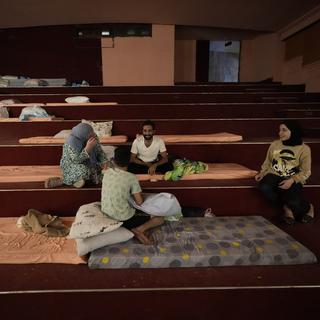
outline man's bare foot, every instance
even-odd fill
[[[142,244],[147,245],[152,245],[153,243],[144,233],[139,230],[135,228],[130,230],[134,233],[135,236]]]

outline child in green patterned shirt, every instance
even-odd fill
[[[102,183],[101,200],[101,208],[104,213],[115,220],[127,221],[135,216],[135,208],[133,208],[129,202],[129,199],[132,195],[137,205],[141,205],[144,200],[141,193],[141,187],[135,175],[126,171],[130,160],[130,151],[125,147],[121,146],[116,149],[113,162],[113,166],[109,168],[105,171]],[[153,244],[153,240],[146,235],[146,231],[161,225],[164,223],[164,218],[157,216],[151,216],[148,221],[131,230],[139,241],[145,245],[149,245]]]

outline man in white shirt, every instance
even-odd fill
[[[168,162],[168,157],[166,148],[163,140],[155,135],[155,123],[147,119],[142,126],[142,135],[138,136],[134,141],[132,145],[130,163],[128,167],[128,171],[132,173],[141,174],[147,173],[152,175],[157,172],[164,173],[173,170],[172,164]]]

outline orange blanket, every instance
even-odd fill
[[[66,103],[46,103],[46,106],[80,106],[78,105],[85,106],[100,106],[113,105],[117,105],[117,102],[96,102],[78,103],[68,103],[64,102]]]
[[[65,138],[55,138],[51,136],[39,136],[35,137],[25,138],[19,139],[19,143],[24,144],[64,144],[65,140]],[[127,136],[123,135],[117,135],[113,136],[104,136],[99,138],[100,143],[103,144],[122,143],[127,142],[128,138]]]
[[[43,263],[53,263],[76,264],[82,264],[85,262],[77,255],[76,244],[75,240],[62,237],[52,238],[54,237],[47,237],[43,235],[26,232],[16,226],[17,218],[0,218],[0,264],[20,264]],[[67,218],[62,218],[62,220],[66,225],[71,225],[75,217],[69,217]]]
[[[41,107],[45,106],[45,103],[34,102],[32,103],[16,103],[5,105],[3,105],[9,108],[12,107],[26,107],[35,106],[33,105],[41,106]]]
[[[254,177],[257,173],[257,171],[253,170],[241,165],[234,163],[209,163],[208,166],[208,171],[198,174],[194,174],[183,176],[181,180],[203,180],[220,179],[224,180],[225,179],[239,179],[250,178]],[[155,174],[157,175],[141,174],[137,176],[139,181],[144,181],[163,180],[163,175]]]
[[[201,134],[179,135],[160,135],[158,136],[164,140],[164,142],[171,143],[195,142],[232,142],[242,141],[243,139],[241,135],[238,135],[230,133],[224,132],[220,132],[222,133],[205,134]]]
[[[61,171],[60,166],[40,166],[34,165],[32,166],[0,166],[0,182],[38,182],[44,181],[48,178],[58,176],[63,176]]]
[[[34,121],[38,122],[45,121],[62,120],[64,120],[64,118],[58,117],[48,117],[42,118],[30,117],[28,120],[24,121],[19,120],[19,118],[0,118],[0,122],[19,122]]]
[[[102,105],[100,106],[109,105],[116,105],[119,103],[115,102],[97,102],[79,103],[68,103],[64,102],[60,103],[59,102],[53,103],[43,103],[36,102],[32,103],[16,103],[8,105],[3,105],[10,108],[11,106],[14,107],[26,107],[35,105],[44,106],[75,106],[79,105],[92,106],[97,106]]]
[[[37,182],[45,181],[48,177],[61,176],[63,175],[59,166],[39,166],[35,165],[33,166],[0,166],[0,182],[4,183],[13,182]],[[203,173],[184,176],[181,180],[227,179],[231,179],[252,178],[257,172],[239,164],[231,163],[212,163],[208,165],[208,171]],[[138,174],[137,176],[139,181],[159,180],[163,180],[163,175],[159,174],[154,175],[144,174]]]

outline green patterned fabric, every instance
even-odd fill
[[[67,185],[71,185],[80,180],[83,179],[86,181],[90,181],[95,184],[101,183],[102,180],[101,165],[107,161],[106,156],[99,143],[95,146],[99,163],[98,162],[98,166],[94,166],[90,165],[89,156],[84,149],[79,153],[68,144],[64,144],[63,149],[63,154],[60,163],[63,175],[63,182]]]
[[[141,188],[138,181],[136,176],[129,172],[116,168],[109,168],[104,174],[102,185],[101,198],[101,207],[102,211],[110,217],[116,220],[124,221],[130,219],[135,213],[135,209],[129,202],[130,195],[141,192]]]
[[[204,172],[208,170],[208,165],[200,161],[192,161],[185,158],[183,159],[176,159],[173,163],[174,170],[166,172],[164,176],[164,180],[175,181],[180,180],[183,176],[187,175],[200,173]]]

